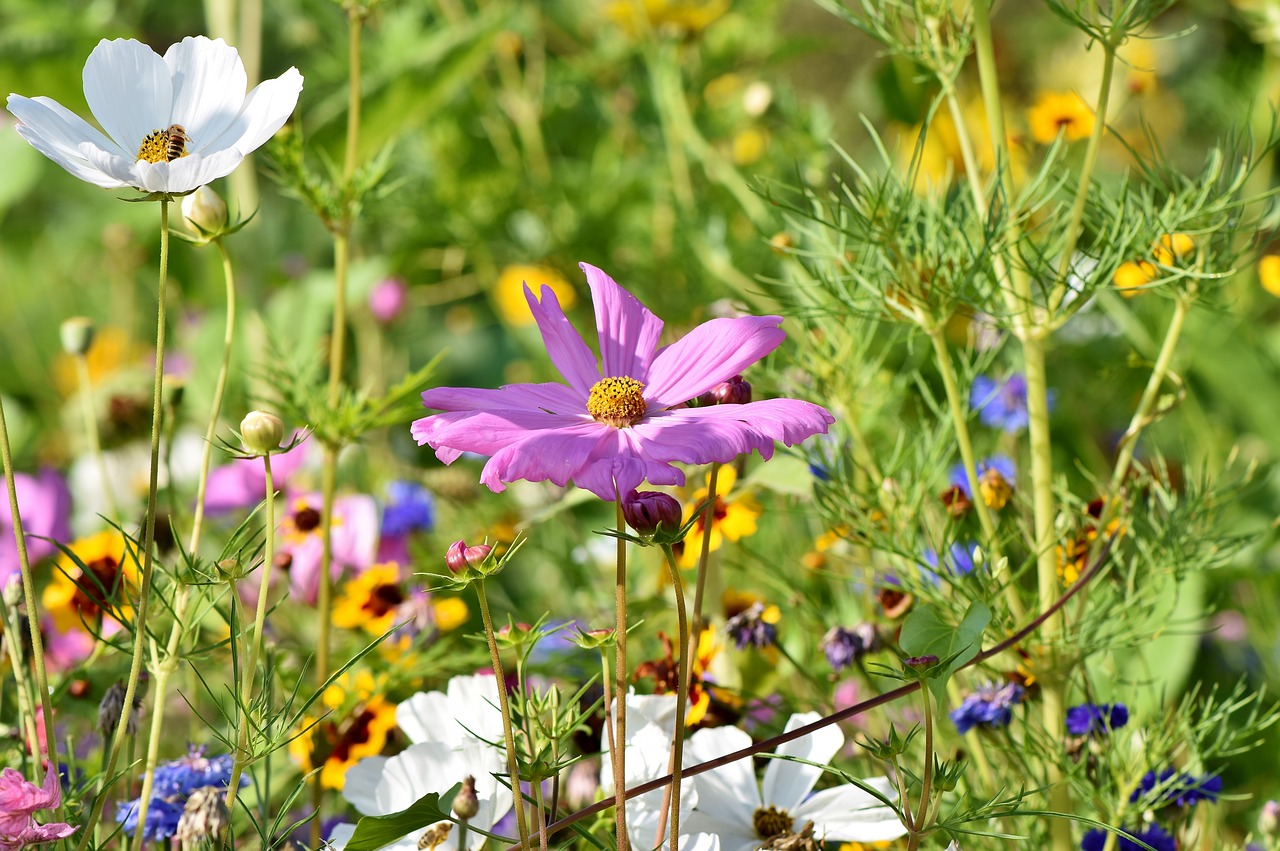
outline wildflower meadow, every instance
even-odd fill
[[[0,3],[7,110],[0,114],[0,462],[0,851],[378,851],[809,851],[1041,849],[1052,851],[1280,851],[1280,0],[246,0],[58,3]]]

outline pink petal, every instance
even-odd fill
[[[585,398],[591,388],[601,377],[595,356],[565,315],[553,290],[545,284],[541,290],[541,301],[536,299],[526,283],[525,290],[527,302],[542,335],[549,357],[568,383]]]
[[[379,523],[376,501],[370,495],[358,494],[338,499],[335,503],[335,522],[332,533],[333,562],[360,572],[372,565],[377,550]]]
[[[410,431],[420,446],[426,444],[437,450],[437,457],[445,463],[450,463],[466,451],[491,456],[505,448],[528,437],[531,432],[560,429],[584,424],[599,426],[588,415],[572,416],[551,414],[540,411],[511,411],[495,412],[464,410],[428,416],[415,421]]]
[[[771,399],[740,405],[719,405],[700,408],[678,408],[651,414],[631,429],[641,443],[646,455],[655,460],[699,464],[714,462],[726,463],[741,455],[757,449],[766,459],[772,456],[775,442],[780,441],[789,446],[800,442],[815,434],[826,432],[834,417],[821,407],[805,401],[789,399]]]
[[[587,263],[580,263],[591,288],[605,376],[629,376],[641,381],[647,381],[650,364],[663,328],[663,322],[653,314],[637,299],[621,287],[603,271]]]
[[[557,383],[505,385],[497,389],[440,387],[425,391],[422,396],[424,406],[445,411],[545,411],[562,414],[581,413],[585,411],[586,396],[567,386]]]
[[[683,403],[700,395],[721,382],[733,377],[771,352],[786,338],[780,327],[783,318],[776,316],[713,319],[697,327],[678,341],[658,351],[649,369],[644,395],[651,411]]]
[[[685,480],[684,473],[662,460],[653,458],[634,429],[611,429],[606,434],[607,439],[598,444],[590,459],[574,477],[574,482],[578,487],[588,490],[603,499],[613,501],[618,493],[625,494],[645,481],[655,485],[683,485]]]
[[[504,489],[506,483],[524,479],[530,481],[551,481],[558,486],[564,487],[588,460],[601,440],[608,437],[607,431],[617,431],[610,426],[588,420],[557,428],[544,429],[526,433],[522,439],[497,449],[482,472],[481,482],[497,493]]]

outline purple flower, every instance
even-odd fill
[[[368,305],[370,312],[377,321],[383,324],[389,324],[401,315],[408,303],[408,286],[404,281],[396,278],[387,278],[374,285],[369,294]]]
[[[742,650],[751,647],[762,649],[776,644],[777,634],[776,624],[779,618],[779,612],[776,606],[766,607],[763,603],[755,602],[747,609],[729,618],[724,627],[726,633],[734,642],[737,649]]]
[[[853,664],[864,655],[879,648],[880,641],[873,625],[868,623],[862,623],[850,629],[840,626],[834,626],[827,632],[822,641],[822,648],[832,668],[837,672]]]
[[[1087,735],[1105,736],[1111,731],[1125,726],[1130,717],[1127,707],[1122,704],[1083,704],[1068,709],[1066,717],[1066,726],[1069,733],[1080,736]]]
[[[1008,433],[1016,433],[1026,428],[1029,422],[1027,406],[1027,386],[1025,376],[1016,372],[1002,382],[985,375],[976,376],[971,387],[970,406],[979,413],[979,418],[984,425],[1001,429]],[[1048,402],[1052,406],[1054,398],[1050,391]]]
[[[418,419],[410,430],[420,445],[429,444],[446,465],[468,451],[490,456],[480,480],[495,492],[520,479],[577,485],[608,501],[635,489],[646,480],[655,485],[682,485],[686,476],[674,463],[697,464],[728,461],[755,450],[770,458],[777,440],[791,446],[825,430],[835,419],[823,408],[801,400],[779,399],[691,408],[685,404],[734,377],[775,349],[785,337],[779,316],[712,319],[671,345],[657,348],[664,323],[598,268],[581,263],[592,291],[602,364],[568,321],[551,287],[543,286],[540,302],[526,285],[525,293],[551,359],[568,383],[510,384],[497,389],[437,388],[423,393],[423,405],[448,412]]]
[[[30,561],[34,563],[59,551],[54,541],[68,542],[71,536],[69,526],[70,494],[64,479],[55,470],[45,468],[36,477],[23,473],[14,473],[14,483]],[[10,505],[7,499],[0,499],[0,588],[4,587],[10,577],[20,574],[20,564],[14,533],[14,526]]]
[[[228,789],[234,759],[229,753],[206,759],[203,746],[192,746],[186,756],[157,766],[144,834],[146,840],[156,842],[167,840],[175,834],[187,799],[195,790],[206,787]],[[140,803],[140,798],[117,803],[116,819],[125,834],[132,836],[136,832]],[[248,777],[241,777],[240,787],[248,784]]]
[[[61,787],[58,772],[50,769],[46,762],[46,773],[43,788],[30,783],[15,768],[5,768],[0,774],[0,851],[15,851],[26,846],[55,841],[70,836],[77,828],[65,823],[38,824],[34,818],[35,811],[58,808],[61,803]]]
[[[297,600],[314,606],[318,594],[323,550],[321,516],[322,498],[319,493],[293,496],[290,500],[289,512],[280,526],[281,539],[276,554],[277,564],[288,571],[292,596]],[[337,498],[334,503],[331,536],[331,576],[337,581],[347,567],[359,573],[373,564],[377,548],[378,526],[377,508],[372,496],[358,494]],[[255,583],[243,583],[242,590],[251,591]]]
[[[388,502],[384,510],[377,556],[379,562],[393,561],[402,565],[408,564],[410,557],[408,546],[409,537],[415,532],[428,531],[435,525],[435,501],[430,491],[419,483],[399,479],[388,484]]]
[[[1172,836],[1157,824],[1152,823],[1143,830],[1125,829],[1132,835],[1157,851],[1177,851],[1176,842]],[[1108,832],[1103,830],[1095,829],[1087,832],[1082,839],[1081,846],[1082,851],[1104,851]],[[1117,837],[1118,841],[1114,847],[1119,851],[1147,851],[1142,845],[1123,837]]]
[[[1159,772],[1149,771],[1145,774],[1130,798],[1130,803],[1156,796],[1150,805],[1154,808],[1165,806],[1189,807],[1201,800],[1216,801],[1223,790],[1223,782],[1220,776],[1207,775],[1201,779],[1188,773],[1178,772],[1171,768],[1166,768]]]
[[[975,554],[978,546],[976,542],[971,541],[963,543],[954,543],[949,547],[947,557],[941,565],[944,572],[954,576],[965,576],[973,572],[975,565]],[[923,555],[925,561],[928,565],[936,570],[939,566],[938,554],[932,550],[926,550]],[[936,583],[937,579],[936,574],[932,574],[930,578]]]
[[[1006,726],[1012,721],[1012,707],[1022,702],[1026,693],[1024,688],[1016,683],[1007,683],[1002,685],[990,684],[982,686],[964,698],[961,706],[949,713],[950,717],[960,733],[966,733],[977,725],[993,729]]]
[[[264,500],[266,490],[264,466],[261,459],[236,459],[211,471],[207,483],[205,505],[207,513],[214,514],[253,508]],[[307,444],[305,440],[290,451],[272,456],[273,482],[278,490],[283,488],[288,478],[303,465],[307,457]]]

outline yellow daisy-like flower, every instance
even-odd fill
[[[1067,141],[1076,141],[1087,137],[1093,132],[1095,116],[1093,111],[1079,94],[1072,92],[1045,92],[1039,96],[1036,103],[1028,110],[1027,117],[1032,139],[1041,144],[1052,144],[1061,132]]]
[[[675,30],[682,34],[698,34],[724,15],[730,7],[730,0],[615,0],[606,7],[606,15],[624,31],[633,36],[641,32],[646,28]]]
[[[43,592],[42,603],[53,619],[56,628],[63,632],[95,624],[102,613],[112,610],[127,620],[132,609],[124,603],[137,587],[139,578],[137,566],[133,558],[126,554],[126,544],[123,534],[113,529],[75,541],[69,548],[89,571],[89,576],[70,558],[65,555],[58,561],[50,582]],[[113,632],[121,626],[114,617],[106,617],[101,629],[107,632]]]
[[[327,689],[322,697],[322,704],[334,712],[318,722],[313,718],[304,718],[302,725],[304,731],[290,742],[288,751],[306,773],[318,764],[322,765],[320,776],[323,788],[343,790],[347,770],[362,758],[380,754],[387,744],[388,733],[395,728],[395,704],[387,702],[378,692],[382,691],[371,674],[362,671],[353,678],[348,673]],[[350,712],[340,713],[339,708],[354,703]]]
[[[1139,262],[1127,262],[1118,267],[1113,276],[1113,284],[1125,298],[1132,298],[1142,294],[1143,288],[1158,277],[1158,272],[1154,265],[1145,261]]]
[[[1264,290],[1280,299],[1280,255],[1264,255],[1259,261],[1257,269],[1260,282]]]
[[[1156,262],[1168,266],[1174,265],[1176,261],[1186,258],[1195,250],[1195,243],[1192,237],[1184,233],[1176,233],[1162,235],[1153,248],[1153,255]]]
[[[138,362],[146,349],[133,341],[124,330],[113,326],[104,326],[96,330],[92,343],[85,356],[91,382],[96,387],[101,387],[110,376]],[[79,390],[79,374],[75,356],[61,352],[55,359],[52,368],[54,385],[63,397],[71,396]]]
[[[397,623],[400,605],[407,598],[400,583],[400,566],[393,562],[374,565],[344,584],[332,610],[332,621],[335,626],[350,629],[363,629],[374,636],[381,636]]]
[[[576,292],[568,280],[553,268],[538,265],[517,264],[504,267],[492,292],[493,303],[504,322],[514,327],[530,326],[535,322],[527,302],[524,290],[526,284],[537,294],[545,284],[552,289],[561,305],[566,311],[576,303]]]
[[[470,617],[469,609],[465,601],[456,597],[434,599],[432,604],[437,628],[441,633],[450,632],[464,625]]]
[[[762,506],[748,493],[732,494],[737,475],[732,466],[721,466],[717,479],[717,495],[712,511],[712,520],[709,536],[709,550],[714,551],[719,549],[725,539],[736,542],[757,532],[757,520],[763,512]],[[686,568],[696,565],[701,554],[704,531],[704,513],[699,513],[699,517],[684,540],[679,560],[680,566]],[[710,477],[708,473],[707,485],[694,492],[684,507],[683,522],[688,523],[697,508],[708,498]]]

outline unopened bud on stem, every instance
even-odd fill
[[[263,455],[279,451],[284,432],[283,421],[275,415],[260,411],[252,411],[243,418],[241,425],[241,434],[245,447],[256,454]]]

